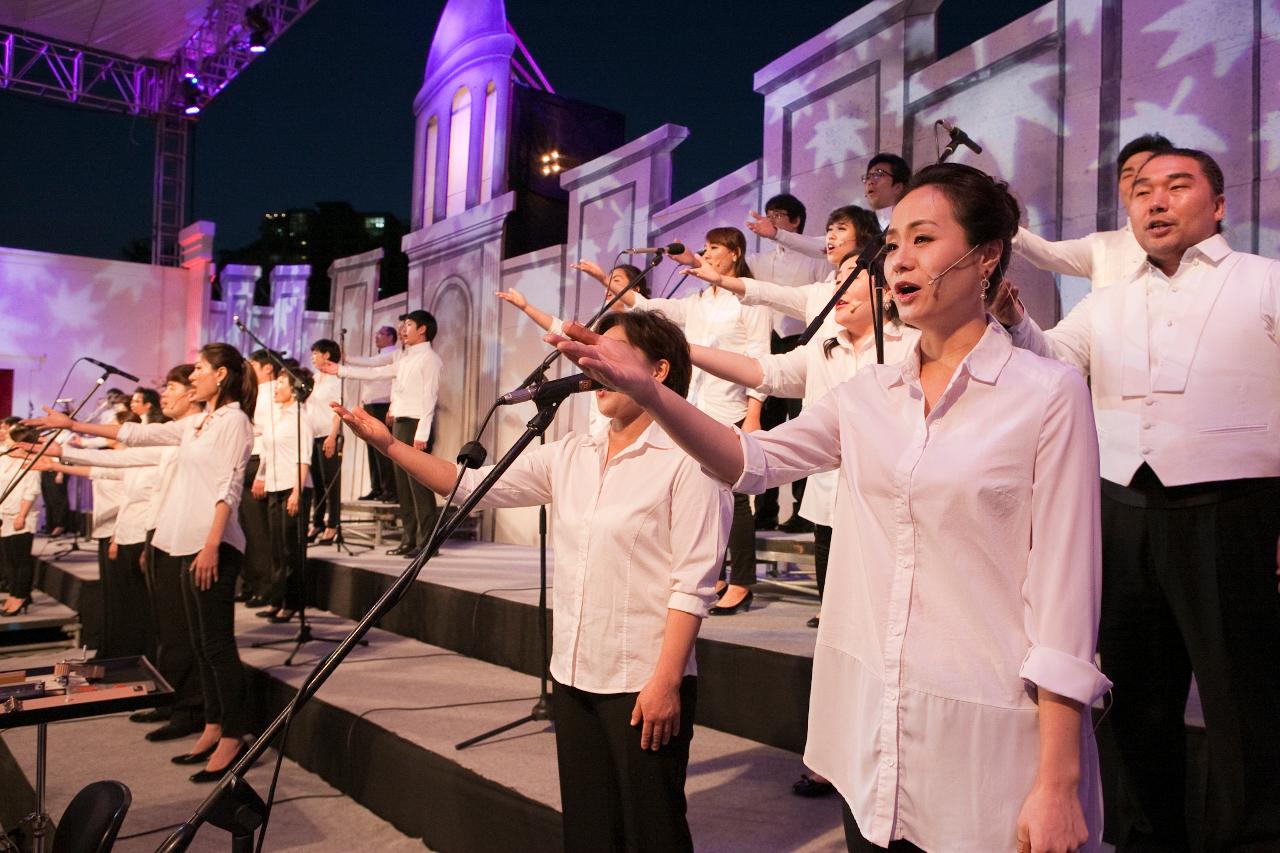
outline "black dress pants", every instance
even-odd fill
[[[154,653],[151,607],[151,598],[141,566],[141,557],[145,547],[145,541],[132,544],[118,545],[115,559],[108,555],[100,582],[103,599],[103,636],[100,656],[106,658],[133,656]]]
[[[25,599],[31,597],[34,578],[34,560],[32,553],[34,535],[29,532],[0,537],[0,564],[5,569],[9,595]]]
[[[184,600],[182,561],[152,546],[148,553],[147,572],[156,632],[156,666],[175,691],[174,715],[202,720],[204,701],[192,638],[192,633]]]
[[[1164,487],[1145,464],[1128,487],[1102,482],[1103,586],[1099,647],[1103,672],[1114,682],[1114,705],[1104,724],[1111,725],[1119,761],[1120,805],[1108,818],[1119,851],[1280,851],[1280,598],[1276,584],[1277,538],[1280,534],[1280,479],[1246,480]],[[1202,842],[1193,844],[1187,837],[1184,709],[1192,672],[1196,678],[1205,718],[1207,773]]]
[[[326,457],[323,452],[324,436],[314,440],[311,469],[315,490],[315,496],[312,514],[312,525],[317,528],[335,529],[339,526],[341,505],[341,436],[339,436],[338,451],[331,457]]]
[[[184,556],[181,561],[183,593],[204,701],[204,716],[206,724],[221,724],[223,737],[240,737],[245,734],[247,725],[243,673],[234,635],[234,601],[236,580],[240,570],[242,558],[240,552],[223,542],[218,550],[218,578],[208,590],[197,589],[191,569],[195,555]]]
[[[300,541],[300,535],[305,532],[303,527],[309,515],[312,491],[309,487],[301,491],[299,511],[297,515],[290,515],[286,509],[291,490],[268,493],[269,524],[272,549],[273,573],[266,597],[272,606],[289,610],[297,610],[302,606],[305,594],[304,579],[305,541]]]
[[[742,586],[751,586],[757,582],[756,571],[756,555],[755,520],[751,510],[750,501],[748,495],[733,493],[733,517],[729,535],[728,547],[729,557],[729,583]]]
[[[366,445],[370,477],[370,493],[393,499],[397,493],[394,472],[394,465],[388,457],[374,449],[371,445]],[[364,406],[365,410],[372,416],[380,421],[384,422],[389,409],[389,403],[371,403]]]
[[[67,485],[64,477],[62,481],[58,481],[59,474],[51,471],[43,471],[40,475],[40,486],[45,509],[45,530],[49,532],[59,528],[67,529],[69,520],[69,503]]]
[[[815,571],[820,601],[823,597],[833,531],[832,527],[824,525],[815,525],[814,531],[815,549]]]
[[[434,493],[425,486],[412,478],[399,466],[395,466],[395,481],[400,504],[403,529],[402,544],[406,547],[424,547],[436,521],[437,507]],[[419,419],[409,418],[395,418],[392,432],[395,438],[412,446]]]
[[[253,498],[251,488],[260,466],[260,456],[251,456],[245,468],[244,488],[238,512],[246,542],[242,565],[244,592],[251,596],[264,596],[271,577],[271,558],[266,501]]]
[[[763,403],[761,417],[762,429],[768,430],[780,425],[789,419],[797,417],[802,409],[801,400],[796,398],[769,397]],[[775,487],[766,490],[755,497],[755,518],[761,525],[776,524],[779,519],[779,489]],[[798,344],[800,335],[781,337],[775,332],[771,332],[771,353],[780,354],[791,352]],[[798,508],[804,492],[806,480],[802,478],[790,484],[793,501],[793,514]]]
[[[849,853],[875,853],[886,850],[892,853],[925,853],[922,849],[910,842],[902,839],[891,841],[889,847],[885,848],[872,843],[863,836],[846,802],[841,798],[842,818],[846,841],[846,846]]]
[[[640,749],[641,727],[629,724],[638,693],[596,694],[555,683],[553,696],[565,853],[676,853],[694,850],[686,818],[685,781],[696,706],[697,678],[685,677],[680,687],[681,715],[679,733],[657,751]]]

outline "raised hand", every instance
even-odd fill
[[[750,217],[746,224],[747,228],[753,233],[759,236],[769,239],[775,238],[779,230],[770,219],[757,211],[752,210],[748,212]]]
[[[73,425],[72,419],[65,414],[47,406],[42,406],[47,415],[43,417],[27,419],[22,422],[24,425],[31,426],[41,429],[71,429]]]
[[[575,270],[580,271],[594,278],[603,284],[607,284],[608,279],[603,269],[595,263],[587,260],[579,260],[578,262],[570,265],[569,268]]]
[[[524,310],[528,303],[524,295],[514,288],[511,288],[505,291],[500,290],[495,293],[496,297],[505,302],[520,310]]]
[[[721,285],[724,276],[709,265],[699,265],[701,266],[692,267],[681,270],[681,275],[692,276],[715,286]]]
[[[339,371],[339,366],[336,362],[328,361],[317,363],[315,366],[318,371],[324,373],[331,375],[337,375]]]
[[[332,402],[331,407],[353,431],[360,438],[380,452],[385,453],[394,440],[386,424],[371,415],[362,408],[357,406],[350,411],[337,402]]]
[[[599,334],[575,322],[564,325],[565,337],[550,335],[543,337],[546,342],[557,347],[589,376],[607,387],[627,394],[638,401],[654,388],[655,380],[652,368],[638,351],[623,341]]]

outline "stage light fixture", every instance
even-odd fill
[[[553,149],[549,152],[542,154],[539,161],[543,164],[540,171],[543,176],[548,176],[561,172],[563,168],[560,162],[561,155],[558,150]]]
[[[260,4],[247,8],[245,14],[245,24],[250,32],[248,49],[251,53],[260,54],[265,52],[271,35],[271,26]]]
[[[192,72],[185,72],[181,84],[181,92],[184,114],[191,116],[199,114],[201,110],[200,101],[204,91],[198,76]]]

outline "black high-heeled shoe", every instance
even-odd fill
[[[6,600],[6,608],[0,611],[0,616],[7,617],[15,617],[26,612],[33,599],[29,596],[22,599],[22,603],[17,609],[11,610],[7,608],[8,600]]]
[[[295,610],[283,609],[279,609],[272,615],[268,617],[268,622],[274,624],[281,624],[290,622],[293,618],[295,614]]]
[[[226,773],[229,768],[241,760],[249,748],[247,743],[241,743],[240,747],[230,761],[220,769],[214,770],[203,769],[191,775],[189,778],[191,782],[199,784],[219,781]]]
[[[738,603],[731,606],[717,605],[711,607],[709,611],[710,615],[734,615],[740,612],[749,611],[754,595],[752,590],[748,589],[745,595]]]
[[[171,758],[171,762],[177,765],[191,765],[200,764],[206,762],[216,749],[217,743],[198,753],[185,753]]]

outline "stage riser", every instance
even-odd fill
[[[778,748],[802,753],[806,732],[812,663],[811,658],[704,639],[696,643],[700,678],[697,723]],[[536,606],[418,580],[399,604],[377,627],[476,659],[536,676],[541,672],[538,636],[538,610]],[[309,560],[316,598],[319,608],[347,618],[358,619],[395,580],[389,575],[316,559]]]
[[[408,835],[422,838],[431,849],[447,853],[503,853],[517,850],[532,853],[557,853],[563,849],[560,813],[534,801],[400,737],[375,723],[323,701],[323,689],[292,722],[286,749],[286,755]],[[255,701],[255,730],[262,730],[288,704],[295,690],[265,672],[246,666],[246,678]],[[274,752],[268,751],[263,760],[274,760]]]
[[[82,628],[81,641],[86,647],[96,649],[100,647],[102,635],[102,598],[97,580],[87,581],[55,564],[37,559],[34,583],[35,587],[78,613]]]

